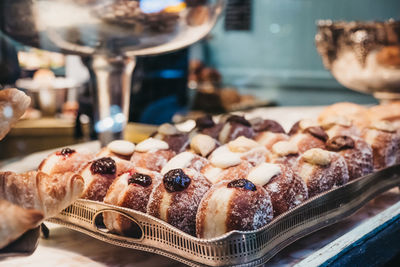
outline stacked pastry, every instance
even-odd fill
[[[224,117],[217,123],[210,116],[197,119],[195,129],[188,133],[182,133],[170,124],[161,125],[152,137],[136,145],[126,141],[114,141],[96,155],[65,149],[51,155],[40,165],[39,170],[54,174],[68,169],[77,172],[85,181],[85,188],[81,198],[95,200],[144,212],[167,222],[186,233],[203,238],[213,238],[233,230],[249,231],[257,229],[267,224],[275,217],[299,205],[309,198],[380,169],[400,162],[399,146],[400,142],[400,107],[396,116],[389,112],[390,118],[382,115],[383,105],[368,109],[351,103],[341,103],[328,107],[316,120],[300,120],[287,133],[278,122],[259,118],[248,120],[239,116]],[[124,235],[132,231],[132,224],[121,215],[106,213],[103,221],[110,231]]]

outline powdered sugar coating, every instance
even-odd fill
[[[325,149],[325,143],[323,140],[319,139],[308,133],[298,133],[292,136],[291,135],[290,141],[297,145],[300,154],[301,154],[310,149],[314,148],[318,148]]]
[[[192,169],[185,168],[183,171],[191,180],[190,185],[185,190],[176,192],[169,193],[165,188],[163,183],[158,184],[153,190],[148,203],[147,210],[148,214],[152,215],[158,218],[162,217],[161,214],[161,205],[165,194],[169,195],[171,198],[170,204],[167,210],[167,215],[166,222],[191,235],[195,235],[196,230],[196,217],[198,206],[202,198],[211,186],[211,183],[200,173]]]
[[[132,154],[131,162],[133,162],[134,166],[146,169],[153,171],[160,172],[165,165],[175,154],[176,153],[171,150],[157,150],[159,151],[139,152],[135,151],[133,155]]]
[[[273,217],[273,210],[271,200],[269,194],[264,188],[257,186],[255,191],[248,190],[241,188],[236,188],[234,187],[227,189],[232,191],[232,195],[227,199],[228,203],[224,203],[227,204],[226,215],[220,218],[226,218],[223,222],[213,220],[213,216],[207,216],[207,212],[213,209],[208,209],[218,204],[219,203],[212,202],[219,198],[213,198],[213,196],[218,196],[221,191],[222,190],[226,191],[228,181],[222,181],[211,188],[203,198],[200,204],[196,219],[196,228],[197,236],[201,238],[209,238],[224,234],[224,232],[218,232],[218,231],[211,233],[206,232],[205,224],[225,224],[225,227],[218,229],[224,229],[226,233],[233,230],[248,231],[258,229],[270,222]],[[209,221],[205,221],[207,217]]]

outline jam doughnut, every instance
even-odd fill
[[[218,136],[218,139],[221,144],[225,144],[231,141],[236,139],[241,136],[252,139],[254,136],[254,131],[249,121],[248,121],[243,117],[235,115],[230,115],[232,116],[228,117],[221,130]]]
[[[233,180],[242,178],[247,176],[248,174],[254,166],[248,162],[246,161],[241,161],[239,164],[223,168],[214,166],[215,165],[210,164],[204,167],[201,171],[201,172],[212,184],[216,184],[222,180]]]
[[[131,157],[134,152],[135,148],[135,145],[131,142],[123,140],[117,140],[110,142],[106,147],[102,148],[99,153],[95,156],[99,158],[104,157],[116,157],[120,158],[124,160],[130,160]]]
[[[195,154],[191,152],[182,152],[169,160],[166,165],[162,168],[161,173],[163,175],[167,173],[169,171],[175,169],[191,168],[197,171],[201,171],[201,169],[205,166],[209,164],[209,162],[207,159]]]
[[[302,120],[293,125],[289,133],[290,137],[290,142],[297,145],[300,154],[312,148],[318,148],[325,149],[325,143],[329,137],[321,126],[316,125],[316,122],[309,120]]]
[[[154,187],[162,181],[162,177],[159,173],[139,168],[134,168],[122,174],[115,179],[108,190],[104,200],[105,203],[128,208],[146,213],[150,195]],[[106,212],[102,214],[104,223],[109,230],[115,233],[129,236],[131,232],[135,230],[132,226],[131,221],[124,216],[117,213]]]
[[[176,153],[179,153],[184,151],[188,148],[189,144],[189,135],[186,133],[180,132],[174,125],[167,123],[160,125],[156,133],[155,133],[151,136],[156,139],[165,141],[169,146],[169,150],[170,149]]]
[[[345,117],[330,117],[322,123],[322,126],[326,132],[330,139],[331,138],[338,136],[355,136],[359,137],[361,136],[361,132],[350,120]]]
[[[274,211],[274,216],[281,214],[295,207],[305,201],[308,197],[308,192],[307,187],[304,181],[296,175],[294,173],[291,168],[281,164],[263,163],[251,170],[246,179],[257,185],[262,186],[266,189],[270,196]]]
[[[95,157],[94,153],[90,153],[89,151],[83,150],[77,151],[73,149],[68,148],[64,148],[59,151],[55,152],[51,154],[45,159],[41,163],[38,168],[38,170],[50,175],[53,174],[58,173],[73,172],[77,173],[91,160]]]
[[[252,122],[251,120],[252,124],[255,134],[254,140],[258,142],[260,144],[264,146],[269,150],[271,150],[273,145],[278,142],[281,141],[285,141],[289,140],[289,137],[285,132],[282,126],[277,122],[273,120],[254,120],[253,118]]]
[[[321,148],[313,148],[301,155],[294,167],[294,172],[306,183],[310,197],[311,197],[328,190],[336,186],[341,186],[348,182],[349,178],[349,174],[347,165],[345,159],[338,153],[320,149]]]
[[[373,172],[373,157],[372,150],[371,146],[367,143],[361,138],[355,136],[349,137],[351,136],[337,136],[332,138],[328,140],[326,145],[328,150],[337,152],[344,157],[348,167],[349,175],[349,181],[363,176]]]
[[[191,235],[195,235],[196,231],[196,213],[201,199],[211,186],[211,183],[200,173],[192,169],[186,169],[176,169],[168,171],[163,177],[163,181],[154,188],[151,194],[147,208],[147,213],[160,219]]]
[[[175,156],[175,152],[170,149],[168,144],[164,141],[152,138],[150,138],[143,141],[136,146],[135,151],[132,156],[131,160],[136,167],[144,168],[149,170],[154,171],[160,172],[163,166],[174,156]]]
[[[213,186],[205,195],[201,201],[196,218],[196,233],[199,238],[213,238],[224,234],[233,230],[248,231],[259,229],[271,221],[273,217],[273,209],[270,197],[268,193],[263,187],[255,185],[251,182],[245,179],[240,179],[231,181],[223,181]]]
[[[98,158],[94,160],[89,162],[79,173],[84,179],[85,183],[85,188],[81,197],[81,198],[93,200],[98,201],[102,201],[106,195],[107,191],[114,180],[118,176],[133,167],[130,161],[123,160],[117,157],[104,157],[102,158]]]
[[[372,147],[373,155],[373,160],[374,170],[378,170],[387,167],[391,166],[399,162],[399,156],[400,134],[399,130],[391,123],[387,121],[378,121],[371,124],[368,128],[364,129],[362,136],[365,141]]]

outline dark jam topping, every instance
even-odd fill
[[[299,121],[295,123],[291,128],[288,134],[290,135],[290,136],[295,134],[299,132],[300,128],[300,121]]]
[[[140,185],[144,187],[147,187],[151,185],[152,183],[152,178],[148,175],[143,174],[139,173],[134,173],[128,180],[128,184],[136,184]]]
[[[93,162],[90,168],[92,174],[115,174],[116,172],[116,164],[115,162],[112,158],[108,157],[104,157],[94,161]]]
[[[229,188],[241,188],[252,191],[256,191],[257,190],[255,185],[253,183],[246,179],[237,179],[239,180],[234,180],[228,183],[227,186]]]
[[[206,115],[206,116],[196,119],[196,128],[200,130],[206,129],[215,126],[215,123],[212,118],[211,115]]]
[[[262,120],[261,122],[254,125],[253,126],[254,131],[259,132],[267,131],[275,133],[285,133],[285,131],[281,125],[277,122],[273,120]]]
[[[184,173],[182,169],[173,169],[166,173],[163,178],[163,182],[165,187],[168,192],[176,192],[185,190],[190,184],[191,183],[191,179]]]
[[[313,126],[315,127],[310,127],[305,130],[305,131],[309,133],[315,137],[325,142],[327,141],[329,137],[328,136],[325,131],[324,131],[322,127],[318,126]]]
[[[230,116],[227,120],[227,122],[229,122],[241,124],[245,126],[251,127],[251,126],[250,122],[245,119],[244,117],[235,115]]]
[[[354,148],[355,144],[354,140],[351,137],[347,136],[337,136],[332,138],[327,141],[326,145],[329,150],[335,151],[339,151],[347,149],[351,149]]]
[[[61,156],[67,157],[71,154],[75,153],[76,151],[72,149],[68,148],[63,148],[61,151],[57,152],[57,155],[63,155]]]

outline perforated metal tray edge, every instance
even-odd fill
[[[275,218],[272,222],[260,229],[247,232],[233,231],[217,238],[211,239],[199,239],[191,236],[158,219],[143,213],[128,209],[88,200],[79,200],[65,210],[58,216],[49,220],[50,221],[81,232],[108,243],[124,247],[146,251],[162,255],[184,263],[191,266],[201,266],[205,265],[214,266],[257,266],[266,262],[282,249],[298,239],[327,226],[335,223],[349,216],[354,213],[370,200],[376,196],[400,184],[400,165],[396,165],[372,174],[356,179],[342,186],[323,193],[308,200],[299,206]],[[139,238],[128,238],[105,232],[98,228],[94,222],[94,216],[105,209],[122,213],[134,219],[143,231],[143,236]]]

